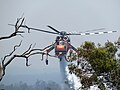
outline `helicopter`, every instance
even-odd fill
[[[32,30],[48,33],[51,34],[58,35],[56,38],[55,43],[51,45],[45,49],[45,53],[42,54],[42,61],[43,59],[43,55],[46,54],[46,65],[48,65],[48,55],[54,48],[55,50],[55,56],[60,59],[61,62],[63,55],[68,63],[70,60],[66,58],[66,56],[68,52],[69,50],[70,52],[70,57],[71,55],[71,54],[74,50],[77,54],[81,54],[80,53],[77,49],[78,48],[76,48],[70,43],[70,39],[69,36],[74,35],[92,35],[97,34],[95,35],[100,34],[113,33],[118,31],[107,31],[93,32],[88,31],[84,32],[78,32],[80,33],[74,32],[75,33],[70,32],[60,31],[56,29],[49,25],[46,26],[52,30],[54,31],[52,31],[44,30],[35,28],[29,27],[26,25],[22,25],[20,26],[29,30],[27,31]],[[103,30],[106,28],[101,28],[100,29],[90,30],[92,31]],[[10,24],[8,25],[14,26],[16,25]]]

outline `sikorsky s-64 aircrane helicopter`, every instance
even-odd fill
[[[118,31],[107,31],[93,32],[85,31],[87,32],[74,33],[62,31],[60,31],[56,29],[51,26],[48,25],[47,27],[48,27],[52,30],[54,31],[50,31],[39,29],[29,27],[26,25],[21,25],[21,27],[26,28],[29,30],[34,30],[43,32],[51,34],[55,34],[59,36],[56,37],[55,43],[53,44],[49,47],[45,49],[46,55],[54,49],[55,49],[55,56],[59,58],[61,62],[62,58],[62,56],[65,56],[66,60],[66,61],[70,61],[66,58],[66,56],[69,50],[71,54],[73,50],[78,54],[79,53],[81,53],[70,43],[70,39],[69,36],[72,35],[87,35],[100,34],[113,33]],[[106,28],[102,28],[93,30],[91,31],[102,30]],[[47,56],[46,61],[46,65],[48,65],[48,56]],[[43,57],[44,53],[42,56],[42,61],[43,59]],[[13,26],[15,25],[9,24]]]

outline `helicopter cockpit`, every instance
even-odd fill
[[[68,47],[68,42],[70,42],[70,38],[69,40],[68,36],[57,36],[56,41],[55,50],[55,54],[58,56],[62,54],[66,54],[68,50],[67,51]]]
[[[70,40],[68,36],[57,36],[56,41],[56,42],[61,41],[65,41],[70,42]]]

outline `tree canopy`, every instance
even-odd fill
[[[94,71],[95,71],[92,75],[91,77],[86,76],[82,76],[82,71],[83,73],[82,69],[79,68],[74,64],[69,65],[69,67],[70,73],[74,73],[75,74],[81,79],[81,83],[83,84],[84,88],[88,87],[94,82],[99,83],[99,87],[101,90],[105,90],[105,87],[103,83],[100,82],[103,80],[98,80],[97,76],[101,76],[103,75],[106,80],[113,84],[113,86],[114,86],[118,89],[120,89],[120,78],[119,80],[120,74],[120,62],[119,64],[120,58],[120,54],[119,53],[117,57],[117,52],[120,48],[120,37],[119,37],[117,42],[115,43],[108,41],[103,45],[105,46],[101,46],[101,44],[95,45],[95,43],[94,42],[86,41],[79,47],[78,46],[78,51],[80,51],[80,53],[77,57],[79,58],[77,59],[82,58],[82,60],[86,60],[91,66]],[[105,76],[106,74],[108,76]],[[118,56],[119,58],[117,58]]]

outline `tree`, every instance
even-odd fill
[[[4,84],[0,84],[0,90],[4,90],[5,86]]]
[[[37,80],[35,84],[35,90],[45,90],[45,89],[47,85],[47,83],[46,82],[41,80]]]
[[[116,46],[114,45],[115,44],[109,41],[108,40],[105,44],[105,48],[107,51],[110,57],[110,58],[114,58],[116,53],[118,50]]]
[[[120,72],[120,63],[117,63],[118,58],[117,60],[116,55],[116,54],[119,48],[119,39],[117,43],[118,44],[115,44],[109,41],[106,42],[104,46],[103,45],[102,47],[100,43],[98,47],[92,42],[85,41],[78,49],[80,52],[81,53],[77,56],[80,57],[77,59],[82,58],[81,60],[85,60],[91,64],[92,68],[95,72],[91,77],[86,76],[82,74],[83,70],[78,68],[75,64],[73,64],[69,65],[70,74],[71,73],[73,73],[81,79],[81,82],[84,88],[88,88],[94,83],[92,82],[97,83],[98,83],[101,90],[105,90],[105,88],[103,82],[102,84],[103,80],[99,80],[98,81],[97,76],[102,75],[104,75],[105,76],[104,79],[106,76],[107,74],[107,80],[111,82],[115,86],[118,90],[120,89],[119,85],[120,87],[120,82],[119,78]]]
[[[61,89],[61,86],[55,82],[51,81],[47,82],[41,80],[37,80],[34,85],[28,85],[25,83],[21,81],[19,83],[8,85],[0,84],[0,90],[62,90],[64,89]],[[71,90],[67,88],[69,87],[64,87],[65,89],[64,90]]]
[[[81,54],[80,52],[81,56],[80,54],[79,56],[84,58],[85,59],[90,63],[93,68],[97,73],[98,74],[106,72],[106,73],[110,71],[115,68],[116,68],[116,60],[114,60],[115,55],[117,51],[117,49],[112,42],[108,42],[104,44],[106,45],[103,47],[96,47],[93,42],[87,42],[87,41],[77,50],[80,50]]]
[[[49,82],[48,82],[45,90],[61,90],[60,84],[59,86],[56,82],[51,81]]]
[[[0,82],[5,74],[6,67],[15,59],[18,58],[24,58],[26,62],[26,66],[30,66],[29,62],[28,62],[30,57],[34,55],[41,54],[43,58],[44,53],[45,54],[51,56],[50,54],[44,52],[44,50],[45,50],[51,46],[52,46],[52,44],[42,49],[38,48],[34,48],[35,44],[34,45],[32,44],[29,45],[28,49],[26,49],[23,53],[19,54],[15,53],[15,52],[17,49],[18,48],[21,46],[22,42],[22,39],[21,42],[17,45],[15,45],[12,51],[7,55],[6,55],[3,57],[1,62],[0,63]],[[19,35],[19,36],[23,37],[22,34],[26,32],[20,30],[21,27],[26,27],[28,31],[29,34],[30,32],[30,28],[25,25],[23,25],[25,18],[18,18],[15,25],[10,24],[10,25],[15,26],[15,31],[11,34],[7,36],[0,37],[0,41],[7,39],[5,40],[7,40],[13,37],[15,37]]]

